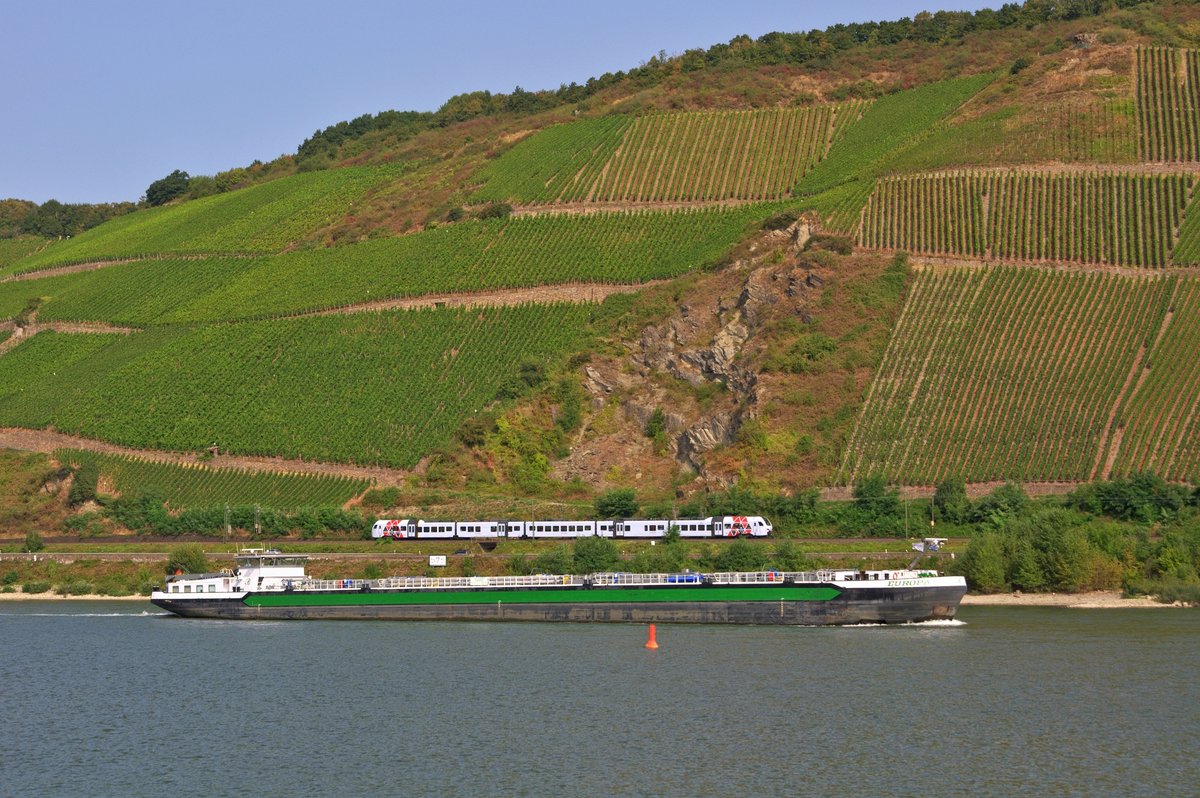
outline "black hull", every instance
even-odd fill
[[[847,625],[871,623],[910,623],[953,618],[966,588],[961,587],[938,587],[871,589],[845,589],[838,598],[822,601],[732,601],[574,602],[558,600],[539,603],[403,604],[374,603],[350,605],[271,606],[251,606],[240,599],[154,599],[153,604],[183,617],[243,620],[300,620],[304,619],[353,620],[378,619],[382,620],[477,621],[736,624],[745,625]],[[384,600],[386,593],[372,594]]]

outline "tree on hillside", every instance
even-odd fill
[[[8,198],[0,201],[0,237],[6,238],[18,236],[23,231],[23,226],[26,218],[39,207],[32,201]]]
[[[965,522],[969,519],[971,511],[971,505],[966,493],[964,478],[955,476],[946,478],[937,485],[933,500],[935,515],[937,520],[956,524]]]
[[[611,490],[595,498],[595,510],[598,518],[626,518],[633,517],[638,511],[638,505],[634,489],[629,488]]]
[[[150,206],[159,206],[185,193],[188,189],[190,178],[187,172],[176,169],[170,175],[151,183],[146,192],[146,200]]]

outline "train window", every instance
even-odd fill
[[[190,593],[191,591],[191,586],[189,585],[185,585],[184,588],[184,592],[186,593]]]

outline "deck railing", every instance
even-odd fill
[[[619,586],[640,587],[660,585],[685,585],[718,584],[722,585],[763,584],[790,582],[828,582],[840,577],[848,571],[821,570],[813,572],[783,572],[779,571],[696,573],[601,573],[586,575],[551,575],[545,574],[502,576],[447,577],[393,577],[378,579],[308,579],[291,581],[292,590],[320,591],[341,590],[444,590],[489,588],[498,589],[603,586]]]

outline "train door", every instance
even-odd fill
[[[712,537],[722,537],[724,534],[724,527],[723,520],[719,518],[712,518]]]
[[[497,537],[503,538],[508,536],[508,523],[505,521],[500,521],[495,524],[495,533]]]
[[[625,537],[626,529],[626,524],[622,521],[615,521],[613,525],[613,537]]]

